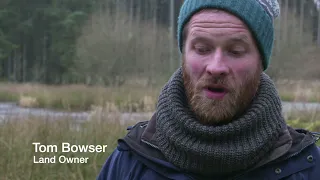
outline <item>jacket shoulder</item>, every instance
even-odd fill
[[[99,173],[96,179],[99,180],[112,180],[116,179],[123,180],[141,180],[158,179],[160,180],[165,178],[161,175],[151,168],[146,165],[146,160],[138,153],[132,149],[124,139],[130,137],[135,137],[131,140],[134,141],[133,139],[138,139],[141,135],[141,131],[148,123],[148,121],[144,121],[138,123],[131,127],[126,128],[130,131],[128,133],[123,140],[122,138],[118,140],[118,146],[107,159]],[[137,141],[136,143],[140,144]]]
[[[293,170],[297,171],[293,174],[284,179],[284,180],[303,179],[314,180],[318,180],[320,176],[320,148],[315,144],[313,144],[304,152],[299,156],[296,157],[297,161],[293,161],[288,167],[292,167]]]
[[[130,151],[116,149],[109,157],[106,161],[101,170],[97,178],[95,179],[100,180],[112,180],[116,179],[121,180],[140,180],[157,179],[161,180],[162,178],[160,175],[151,169],[147,167]]]
[[[134,156],[130,150],[130,148],[123,143],[119,139],[118,141],[118,145],[117,147],[106,160],[96,179],[99,180],[107,180],[120,179],[118,180],[134,179],[132,176],[132,169],[133,167],[135,172],[143,171],[143,166]],[[145,122],[140,122],[133,126],[130,126],[126,129],[130,132],[134,127],[139,126],[140,126],[147,123]]]
[[[293,156],[286,160],[282,162],[266,166],[255,172],[250,174],[250,177],[265,177],[266,179],[283,180],[291,180],[302,179],[315,180],[319,179],[320,175],[320,149],[315,145],[317,144],[312,144],[301,152],[294,156]],[[245,179],[250,179],[249,177]],[[255,178],[250,178],[253,179]]]
[[[126,153],[117,149],[112,152],[112,153],[107,159],[102,168],[97,178],[97,180],[125,179],[124,175],[128,173],[123,173],[127,171],[126,166],[123,166],[123,164],[131,164],[132,159],[128,158],[130,157],[126,155]]]

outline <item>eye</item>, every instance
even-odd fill
[[[232,54],[235,55],[241,55],[242,53],[242,51],[238,51],[234,50],[229,52]]]
[[[229,54],[236,57],[240,57],[244,55],[246,51],[244,48],[231,48],[228,52]]]
[[[208,53],[209,51],[210,53],[210,48],[206,46],[195,46],[195,50],[197,54],[203,55]]]

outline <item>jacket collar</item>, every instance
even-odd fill
[[[141,139],[143,142],[148,144],[152,146],[157,149],[159,149],[157,143],[155,135],[156,129],[156,113],[154,113],[147,125],[143,133],[142,134]]]

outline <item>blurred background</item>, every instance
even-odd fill
[[[2,0],[0,4],[0,53],[1,67],[0,76],[3,81],[16,82],[32,82],[52,84],[72,84],[76,83],[109,85],[114,84],[120,85],[134,78],[146,80],[151,84],[157,81],[166,79],[179,65],[179,55],[176,39],[176,24],[180,6],[183,0],[86,0],[49,0],[45,1],[7,0]],[[319,54],[317,50],[320,45],[319,0],[278,0],[281,4],[281,15],[275,23],[276,33],[274,56],[268,73],[274,78],[311,79],[320,79],[319,66],[315,62]]]
[[[93,179],[98,173],[105,160],[116,146],[116,140],[126,134],[126,126],[149,119],[154,111],[159,93],[164,84],[181,63],[176,39],[177,19],[183,0],[0,0],[0,179]],[[298,128],[305,128],[315,132],[320,130],[320,0],[278,0],[281,7],[280,17],[275,21],[275,43],[270,67],[266,72],[275,82],[283,103],[283,112],[288,124]],[[46,144],[60,144],[66,142],[77,144],[108,144],[108,153],[63,154],[67,156],[89,157],[89,164],[33,164],[33,156],[54,156],[58,153],[39,154],[34,152],[32,143],[37,141]]]

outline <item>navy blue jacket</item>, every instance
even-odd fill
[[[132,129],[124,139],[118,140],[118,147],[110,156],[105,163],[100,173],[97,178],[97,180],[156,180],[175,179],[179,180],[210,179],[225,179],[248,180],[258,179],[263,180],[320,180],[320,149],[315,144],[315,140],[308,143],[302,143],[300,146],[298,151],[294,152],[286,159],[282,160],[279,162],[273,161],[262,166],[230,177],[212,177],[208,178],[186,172],[184,172],[165,160],[160,151],[153,147],[153,140],[146,141],[142,135],[146,128],[148,122],[140,122]],[[303,130],[299,133],[305,133]]]

